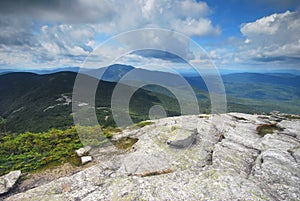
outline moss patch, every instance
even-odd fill
[[[175,130],[179,129],[179,126],[172,126],[171,128],[171,132],[175,131]]]
[[[113,134],[120,133],[122,130],[118,128],[109,127],[107,128],[103,128],[103,132],[105,137],[110,138],[111,138],[115,135]]]
[[[284,129],[280,127],[275,124],[262,124],[258,126],[257,125],[256,132],[262,137],[263,137],[267,134],[271,134],[275,132],[274,131],[278,130],[279,131],[283,131]]]
[[[111,141],[112,143],[116,148],[125,150],[130,148],[139,140],[136,138],[128,137],[124,137],[118,140],[112,141]]]
[[[147,121],[144,121],[137,123],[131,126],[132,129],[136,129],[144,127],[150,125],[155,124],[153,122]]]
[[[209,119],[209,116],[207,115],[199,115],[198,118],[200,118],[203,119],[201,118],[208,119]]]
[[[294,120],[296,120],[300,119],[300,116],[298,115],[285,115],[284,117],[290,120],[296,119]]]

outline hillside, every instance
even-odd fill
[[[74,83],[77,73],[69,72],[60,72],[54,74],[40,75],[29,73],[11,73],[0,76],[0,115],[7,120],[6,127],[8,131],[15,132],[33,131],[34,132],[46,131],[52,128],[59,128],[64,129],[73,125],[72,108],[72,104],[71,100]],[[139,89],[132,97],[130,108],[133,115],[134,121],[139,121],[148,118],[148,112],[150,107],[157,104],[162,104],[166,109],[168,115],[174,115],[179,114],[178,109],[178,104],[177,100],[169,96],[153,92],[143,89]],[[112,82],[101,81],[98,89],[96,95],[96,104],[98,120],[101,125],[108,126],[115,126],[109,108],[110,104],[111,95],[116,84]],[[123,90],[132,90],[131,86],[125,86]],[[96,79],[90,77],[87,79]],[[105,116],[109,116],[108,120]]]

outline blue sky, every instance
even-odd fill
[[[115,61],[122,63],[134,65],[138,67],[149,63],[153,66],[165,66],[182,67],[182,62],[169,55],[155,52],[147,51],[147,55],[124,52],[129,49],[139,47],[165,47],[180,51],[187,55],[187,62],[198,62],[202,59],[208,59],[214,63],[219,70],[248,71],[300,70],[300,17],[298,0],[247,0],[230,0],[226,1],[216,0],[205,1],[183,0],[132,0],[128,1],[104,0],[79,0],[71,1],[63,0],[45,1],[23,0],[16,1],[2,0],[0,4],[0,68],[40,69],[77,66],[81,67],[99,67],[105,64],[104,59],[112,58],[116,55],[124,55]],[[97,47],[105,41],[125,32],[145,28],[160,28],[181,33],[195,42],[205,50],[207,57],[198,58],[188,43],[174,39],[166,38],[154,35],[146,31],[139,36],[127,34],[128,38],[123,39],[113,44],[123,43],[131,48],[123,48],[122,45],[102,46],[102,50],[97,52],[97,58],[93,57],[93,64],[89,66],[83,61],[90,58]],[[158,39],[160,44],[152,45]]]

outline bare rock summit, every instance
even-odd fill
[[[70,176],[61,178],[41,186],[7,197],[6,201],[45,200],[81,200],[85,201],[102,200],[195,200],[213,201],[218,200],[228,201],[235,200],[260,200],[277,201],[281,200],[292,201],[300,200],[300,120],[299,116],[282,115],[278,113],[269,115],[254,115],[238,113],[230,113],[218,115],[197,115],[173,117],[156,120],[152,120],[153,124],[135,130],[131,129],[124,130],[120,136],[124,137],[139,138],[132,148],[120,151],[112,144],[108,146],[98,148],[90,152],[96,164]]]

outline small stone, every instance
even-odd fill
[[[86,146],[86,147],[81,148],[75,151],[78,157],[79,156],[80,157],[88,154],[91,149],[91,147],[90,146]]]
[[[80,157],[84,155],[85,151],[85,149],[83,148],[81,148],[75,151],[78,157],[79,156]]]
[[[92,157],[90,156],[82,156],[81,158],[81,162],[83,165],[87,163],[92,161]]]
[[[6,193],[13,188],[15,184],[19,178],[21,174],[21,171],[19,170],[15,171],[12,171],[7,174],[0,177],[0,195]]]

